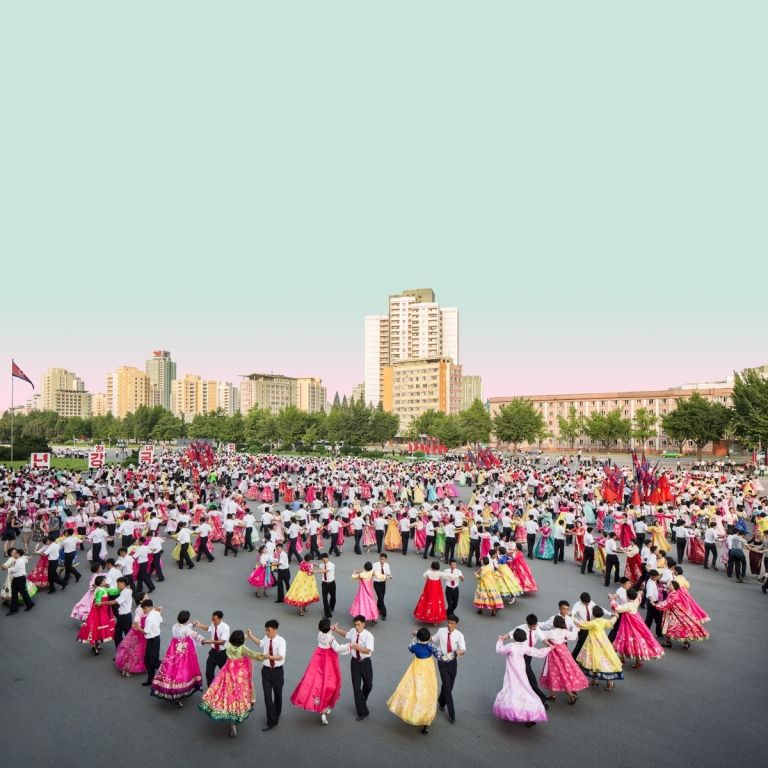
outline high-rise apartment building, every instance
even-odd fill
[[[270,410],[273,413],[277,413],[282,409],[288,406],[297,404],[297,379],[281,375],[253,373],[244,376],[240,389],[241,412],[245,415],[254,407]]]
[[[365,353],[364,366],[366,402],[376,405],[383,400],[383,369],[402,361],[432,358],[447,358],[457,365],[459,361],[459,324],[457,308],[442,308],[436,303],[434,290],[426,288],[405,290],[400,294],[389,296],[388,315],[374,315],[365,317]]]
[[[107,411],[112,413],[116,418],[123,418],[126,414],[135,412],[139,406],[148,406],[150,402],[150,381],[148,376],[138,368],[127,366],[121,366],[107,376],[106,391]]]
[[[83,381],[73,373],[61,368],[50,368],[42,377],[39,407],[43,410],[54,411],[60,415],[68,417],[75,416],[83,418],[91,417],[91,395],[86,392]]]
[[[469,408],[475,400],[479,400],[483,403],[483,394],[481,377],[477,375],[466,375],[462,377],[463,394],[462,399],[462,410]]]
[[[297,399],[296,404],[299,410],[309,413],[324,411],[326,407],[326,403],[327,393],[321,379],[312,377],[299,377],[297,380]]]
[[[95,393],[92,395],[91,408],[92,416],[96,417],[99,416],[105,416],[109,411],[107,398],[105,393]]]
[[[438,357],[399,361],[384,367],[382,375],[383,389],[382,403],[384,410],[398,415],[400,419],[399,433],[404,436],[408,431],[412,421],[429,409],[450,414],[457,414],[461,409],[463,389],[462,384],[462,368],[449,358]]]
[[[197,415],[214,412],[220,407],[218,398],[219,382],[208,380],[203,380],[199,375],[187,374],[183,378],[174,380],[171,387],[171,412],[188,423]]]
[[[176,379],[176,363],[171,360],[169,350],[156,350],[151,353],[153,357],[146,361],[145,370],[152,386],[157,388],[157,393],[152,395],[153,404],[161,405],[165,408],[171,410],[171,382]]]
[[[359,402],[362,398],[364,401],[365,387],[364,382],[353,387],[350,398],[351,402]]]
[[[226,415],[231,416],[236,412],[240,411],[240,394],[239,389],[229,382],[217,382],[217,407],[223,411]]]

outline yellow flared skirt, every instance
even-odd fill
[[[417,726],[429,726],[436,717],[438,691],[437,678],[433,657],[422,659],[414,658],[387,703],[388,709],[405,722]]]

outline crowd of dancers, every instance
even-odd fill
[[[2,593],[10,615],[32,610],[36,591],[63,589],[82,578],[80,558],[89,564],[89,586],[70,614],[79,624],[77,639],[99,656],[105,643],[113,644],[115,668],[125,677],[142,675],[152,695],[177,705],[204,687],[196,648],[209,645],[201,713],[229,724],[233,736],[255,707],[252,664],[260,665],[267,732],[280,723],[286,643],[276,618],[266,622],[261,638],[248,628],[231,630],[218,609],[204,623],[179,610],[168,646],[161,659],[162,608],[150,596],[164,579],[163,554],[168,548],[176,570],[192,569],[201,561],[247,553],[256,560],[243,576],[257,597],[295,608],[303,616],[314,603],[323,604],[315,651],[290,700],[297,708],[315,712],[326,725],[342,689],[338,656],[348,655],[358,721],[369,716],[367,701],[372,689],[373,626],[387,618],[386,593],[396,555],[425,559],[424,584],[412,613],[420,627],[407,647],[413,659],[387,703],[390,712],[427,733],[439,708],[455,723],[453,688],[460,658],[468,648],[459,627],[460,592],[471,577],[475,612],[496,617],[523,595],[538,591],[530,561],[564,564],[567,550],[583,575],[597,574],[611,590],[605,605],[598,605],[585,590],[573,605],[561,599],[554,614],[541,623],[536,615],[498,637],[496,652],[505,657],[505,678],[492,710],[497,717],[531,726],[546,719],[550,704],[560,692],[576,705],[581,691],[601,683],[611,692],[629,662],[634,670],[658,658],[675,642],[683,650],[707,638],[707,614],[693,597],[685,571],[694,566],[718,569],[741,584],[751,576],[766,590],[768,505],[756,481],[740,473],[669,471],[670,502],[633,504],[629,497],[609,504],[601,496],[601,470],[561,461],[540,468],[523,461],[507,461],[489,471],[453,462],[415,464],[357,459],[335,461],[224,454],[204,464],[170,452],[139,468],[108,467],[86,475],[37,469],[0,470],[0,519],[8,574]],[[349,630],[335,623],[337,578],[344,576],[356,582]],[[370,557],[361,568],[341,575],[336,560],[346,547]],[[531,658],[545,659],[539,678],[533,673]]]

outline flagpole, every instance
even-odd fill
[[[14,404],[14,388],[13,365],[14,361],[12,359],[11,394],[11,435],[10,458],[11,462],[13,462],[14,452],[13,454],[14,442],[14,421],[15,417]]]

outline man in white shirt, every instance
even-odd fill
[[[574,620],[581,622],[592,620],[595,603],[592,601],[589,593],[583,592],[580,596],[579,602],[576,603],[571,610],[571,615]],[[576,659],[588,635],[588,630],[579,630],[577,641],[572,653],[573,658]]]
[[[594,573],[594,562],[595,554],[594,549],[595,543],[595,539],[592,526],[588,526],[584,538],[584,548],[581,566],[581,574],[590,573]]]
[[[210,687],[216,675],[216,670],[222,668],[227,661],[226,646],[230,636],[230,626],[223,621],[224,614],[221,610],[217,610],[212,613],[210,626],[196,621],[192,622],[194,626],[211,634],[210,640],[204,640],[202,644],[211,646],[206,663],[206,678],[207,686]]]
[[[616,533],[613,531],[609,533],[605,543],[605,552],[606,566],[604,582],[605,587],[610,586],[611,571],[614,570],[614,583],[618,583],[620,578],[620,567],[618,554],[619,548],[616,539]]]
[[[403,515],[398,522],[399,531],[400,530],[402,546],[402,554],[407,555],[408,546],[412,524],[408,515]]]
[[[527,546],[527,559],[533,559],[533,555],[536,538],[536,534],[539,529],[538,525],[533,514],[530,514],[528,519],[525,523]]]
[[[386,581],[392,578],[391,570],[387,560],[387,553],[380,553],[378,562],[373,563],[373,586],[377,596],[377,605],[382,621],[386,621],[387,615],[387,611],[385,603],[386,587]]]
[[[361,721],[369,716],[367,700],[372,690],[373,675],[371,657],[374,650],[374,638],[371,632],[366,629],[366,621],[364,615],[356,615],[353,620],[354,627],[347,631],[336,625],[332,625],[332,630],[337,634],[346,638],[350,643],[350,654],[351,658],[350,667],[354,699],[357,713],[356,721]]]
[[[253,537],[255,526],[255,516],[248,510],[243,517],[242,521],[245,527],[245,541],[244,546],[248,551],[253,552],[255,548]]]
[[[340,526],[340,523],[337,516],[332,516],[327,526],[328,531],[330,535],[330,542],[329,553],[334,553],[336,557],[339,557],[341,553],[338,547],[338,542]]]
[[[664,641],[662,630],[662,625],[663,613],[655,606],[660,600],[658,584],[660,575],[657,570],[653,569],[649,571],[648,578],[645,585],[646,609],[646,614],[645,623],[648,628],[655,624],[655,635],[664,647],[671,647],[671,643]]]
[[[454,558],[456,542],[456,528],[451,519],[444,525],[445,539],[445,562],[448,563]]]
[[[382,554],[383,542],[385,533],[386,519],[382,511],[382,513],[375,517],[373,522],[374,524],[375,534],[377,545],[377,553]]]
[[[108,536],[106,532],[102,527],[101,523],[97,522],[94,525],[94,529],[91,533],[87,535],[87,539],[92,543],[92,562],[96,562],[103,561],[107,555],[107,546]]]
[[[25,604],[25,612],[30,611],[35,605],[28,594],[27,587],[26,569],[29,559],[28,557],[23,555],[21,549],[13,548],[9,551],[12,561],[9,565],[0,565],[0,569],[8,570],[11,581],[11,600],[8,611],[5,615],[12,615],[18,613],[19,596]]]
[[[330,560],[328,553],[322,553],[321,558],[321,563],[317,571],[321,576],[321,592],[323,603],[325,618],[332,618],[336,603],[336,593],[335,566]]]
[[[63,592],[66,586],[66,582],[59,577],[57,572],[58,564],[58,560],[61,548],[52,536],[48,536],[45,541],[45,546],[42,552],[47,558],[47,564],[48,590],[49,594],[53,594],[55,590],[54,584],[59,584]]]
[[[128,583],[125,578],[121,576],[117,581],[117,587],[120,591],[114,600],[106,601],[108,603],[114,603],[116,612],[116,620],[114,632],[114,643],[116,649],[130,630],[132,626],[132,615],[133,593]]]
[[[191,541],[191,531],[186,522],[180,521],[180,527],[175,536],[180,545],[180,553],[178,563],[178,568],[183,569],[185,563],[190,570],[195,567],[189,554],[189,550]]]
[[[564,560],[564,554],[566,531],[565,527],[559,520],[554,523],[553,530],[554,555],[553,562],[555,564]]]
[[[438,700],[438,705],[441,712],[447,708],[449,721],[452,725],[455,721],[455,709],[452,694],[457,672],[457,658],[466,654],[466,644],[463,634],[456,628],[460,620],[449,610],[447,618],[447,626],[439,629],[432,640],[440,650],[443,657],[438,659],[438,669],[441,680],[441,688]]]
[[[467,565],[472,568],[473,557],[475,560],[476,566],[480,567],[480,531],[477,522],[471,521],[468,528],[469,542],[469,551]]]
[[[64,533],[64,537],[61,545],[64,555],[64,569],[65,567],[64,580],[67,584],[71,573],[77,582],[81,579],[81,574],[75,569],[73,564],[76,553],[77,547],[80,541],[79,536],[74,535],[72,529],[67,529]]]
[[[277,620],[272,619],[265,622],[265,634],[261,642],[261,651],[264,655],[261,672],[266,714],[266,723],[262,730],[267,732],[278,725],[282,709],[282,692],[284,681],[284,665],[286,653],[286,642],[278,633],[279,624]]]
[[[448,568],[443,570],[441,574],[442,578],[445,582],[446,604],[446,611],[447,615],[451,615],[455,612],[459,599],[459,585],[464,579],[463,575],[457,567],[456,560],[451,558]]]
[[[283,603],[285,593],[290,587],[290,571],[288,558],[281,544],[277,544],[275,548],[274,557],[277,562],[276,576],[278,593],[275,603]]]
[[[160,663],[160,626],[162,622],[161,609],[155,609],[152,599],[145,599],[140,604],[145,617],[145,622],[143,631],[146,639],[146,645],[144,659],[148,679],[141,686],[150,686]],[[141,631],[140,625],[135,623],[134,627]]]
[[[196,562],[200,562],[201,558],[205,556],[209,562],[213,562],[215,558],[211,553],[208,546],[208,542],[212,529],[207,517],[202,520],[196,531],[199,538],[196,560]]]
[[[150,549],[143,539],[142,539],[134,551],[134,557],[138,565],[138,569],[136,583],[136,592],[142,591],[144,585],[146,585],[146,593],[149,594],[155,590],[154,584],[148,571]]]
[[[571,608],[569,602],[565,600],[561,600],[558,604],[558,612],[545,621],[538,624],[538,628],[545,633],[551,631],[554,627],[554,620],[557,615],[564,619],[567,631],[573,631],[576,627],[570,613]]]
[[[712,522],[704,533],[704,546],[705,552],[704,569],[709,569],[709,557],[712,556],[712,568],[717,571],[717,546],[716,523]]]
[[[354,553],[362,556],[361,541],[363,530],[363,518],[362,514],[356,514],[351,522],[353,530],[354,540]]]
[[[133,544],[133,536],[135,525],[134,521],[130,519],[126,516],[115,531],[121,536],[121,546],[127,549],[129,547]]]
[[[156,576],[157,580],[161,582],[165,580],[162,568],[161,560],[163,553],[163,538],[157,535],[153,535],[149,540],[147,544],[152,555],[152,560],[148,572]]]
[[[316,514],[312,513],[307,524],[307,529],[309,537],[309,546],[310,554],[315,558],[319,559],[323,556],[318,547],[318,536],[321,525]]]

